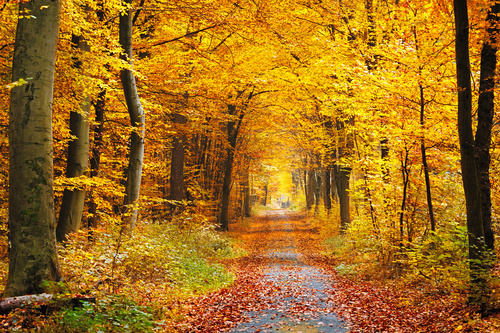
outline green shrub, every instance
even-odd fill
[[[408,272],[407,278],[411,280],[418,280],[424,278],[434,287],[438,289],[465,289],[468,282],[468,273],[467,228],[464,226],[455,225],[448,229],[439,230],[431,234],[426,238],[413,243],[409,249],[405,249],[403,259],[400,264],[407,267]]]
[[[45,330],[51,330],[55,329],[58,332],[93,332],[97,333],[104,332],[153,332],[154,324],[153,317],[148,308],[141,306],[121,296],[113,295],[108,295],[98,300],[96,304],[85,302],[82,306],[62,311],[58,314],[60,319],[53,327],[46,327]]]

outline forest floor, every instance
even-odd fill
[[[319,231],[309,219],[286,210],[271,210],[242,224],[232,225],[231,234],[242,242],[248,253],[246,257],[235,260],[228,265],[235,270],[236,278],[234,286],[178,304],[183,320],[175,324],[175,329],[182,332],[473,332],[500,332],[500,326],[497,321],[480,319],[464,305],[463,299],[430,293],[422,288],[398,287],[385,283],[348,278],[338,275],[333,268],[340,263],[322,254],[322,242]]]

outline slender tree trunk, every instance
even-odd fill
[[[421,141],[421,148],[422,162],[424,173],[425,182],[426,188],[426,195],[428,207],[429,218],[431,227],[431,231],[435,231],[436,227],[433,208],[432,201],[430,179],[426,153],[425,138],[423,134]],[[423,86],[419,84],[420,92],[420,123],[421,127],[425,132],[425,122],[424,113],[425,109],[424,90]]]
[[[324,205],[329,213],[332,207],[331,194],[331,169],[328,165],[325,169],[325,198]]]
[[[129,227],[133,228],[137,220],[138,214],[138,202],[140,190],[144,152],[145,114],[138,95],[135,77],[131,69],[126,68],[121,71],[121,79],[132,128],[130,139],[129,162],[126,170],[125,193],[124,204],[125,208],[124,215],[124,221]],[[132,44],[132,9],[129,8],[120,14],[119,27],[119,42],[124,51],[124,55],[123,59],[132,64],[133,55]],[[131,5],[133,0],[124,0],[125,5]]]
[[[336,166],[336,186],[337,188],[339,201],[341,222],[341,233],[344,234],[349,227],[350,223],[350,204],[349,185],[351,170],[351,168],[349,167]]]
[[[267,206],[268,189],[268,188],[267,184],[265,184],[264,187],[264,193],[263,204],[262,202],[263,206]]]
[[[469,237],[469,262],[471,274],[471,285],[469,299],[469,303],[484,307],[485,283],[482,274],[482,266],[484,245],[481,240],[484,236],[482,218],[479,186],[476,169],[474,139],[472,127],[472,112],[471,77],[469,54],[469,26],[467,0],[454,0],[456,39],[456,57],[458,100],[458,128],[460,147],[462,177],[466,202],[467,225]]]
[[[228,121],[227,130],[229,147],[226,150],[226,161],[224,167],[224,174],[222,191],[221,206],[219,217],[219,225],[221,230],[225,231],[229,230],[229,221],[228,219],[230,194],[232,178],[232,173],[235,151],[239,130],[244,116],[244,112],[242,109],[237,119]],[[228,105],[229,116],[235,116],[237,111],[237,105]]]
[[[90,111],[91,100],[89,96],[81,96],[81,102],[80,111],[71,110],[70,115],[70,133],[77,138],[69,142],[67,161],[66,178],[72,178],[82,176],[87,168],[89,161],[89,123],[88,119]],[[65,189],[63,195],[62,203],[56,230],[56,236],[58,241],[64,241],[69,233],[75,232],[80,229],[85,200],[86,191],[83,189]],[[73,36],[74,47],[84,52],[90,51],[90,47],[81,36]],[[75,62],[75,68],[80,69],[84,72],[81,60]]]
[[[55,218],[53,194],[53,178],[52,113],[53,87],[55,59],[59,31],[60,11],[60,1],[48,0],[40,0],[19,3],[20,13],[29,13],[37,19],[19,18],[16,35],[12,72],[12,81],[21,84],[12,88],[9,121],[9,222],[10,242],[9,273],[3,297],[42,293],[45,288],[41,285],[45,281],[59,281],[61,277],[57,255],[55,228]],[[27,83],[22,84],[21,79]]]
[[[350,223],[350,200],[349,185],[352,168],[344,162],[339,162],[336,166],[336,183],[339,201],[341,220],[341,233],[345,233],[349,227]],[[347,125],[352,126],[354,125],[354,117],[348,115],[346,120],[338,117],[336,126],[339,136],[338,155],[339,159],[349,157],[352,155],[354,148],[354,139],[353,135],[349,133]]]
[[[96,99],[91,102],[94,108],[95,116],[95,124],[91,126],[93,133],[93,140],[90,159],[90,176],[91,178],[99,176],[100,159],[103,142],[104,120],[104,113],[106,105],[106,90],[105,86],[99,86],[99,92]],[[99,220],[98,213],[98,206],[96,201],[93,196],[93,192],[90,190],[88,202],[88,215],[87,226],[89,230],[89,240],[93,240],[93,237],[91,229],[97,228]],[[96,14],[100,23],[105,25],[106,17],[103,0],[99,0],[97,6]]]
[[[250,189],[249,170],[245,168],[244,173],[243,191],[244,197],[244,216],[246,217],[250,217],[251,215],[251,210],[250,197],[251,199],[250,193]]]
[[[94,104],[95,116],[95,121],[96,125],[93,127],[94,137],[92,151],[92,156],[90,160],[90,177],[97,177],[99,173],[101,151],[103,144],[104,118],[104,114],[106,99],[106,92],[105,88],[102,88]],[[88,206],[89,215],[88,224],[89,228],[98,228],[98,209],[96,202],[91,194],[89,199]]]
[[[497,62],[497,36],[500,31],[498,27],[500,20],[499,16],[500,10],[500,3],[494,3],[488,12],[487,21],[489,25],[487,29],[487,36],[482,48],[481,57],[481,66],[478,107],[478,121],[475,139],[476,163],[481,199],[481,211],[485,245],[489,250],[493,250],[494,246],[494,236],[492,228],[491,213],[491,185],[489,176],[491,135],[494,112],[494,92]]]
[[[184,172],[184,168],[185,148],[184,148],[186,136],[179,130],[173,139],[172,147],[170,183],[170,194],[169,199],[172,200],[177,201],[176,205],[177,207],[185,197]],[[173,123],[177,125],[182,125],[187,122],[187,118],[179,113],[176,113],[173,118]]]
[[[306,187],[306,206],[307,210],[311,209],[314,204],[315,200],[314,194],[316,186],[316,181],[315,174],[314,170],[308,170],[307,172]]]
[[[318,213],[321,202],[321,184],[322,186],[321,176],[318,174],[316,174],[314,193],[315,199],[315,212]]]
[[[408,166],[409,150],[406,146],[405,148],[405,154],[404,158],[405,159],[401,158],[401,170],[403,185],[402,202],[401,202],[399,223],[400,235],[400,247],[403,248],[404,226],[404,218],[406,213],[407,207],[407,195],[408,191],[409,179],[410,170]]]

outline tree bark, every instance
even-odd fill
[[[347,116],[347,119],[338,118],[336,125],[339,137],[338,148],[338,163],[336,166],[336,184],[339,201],[341,221],[341,233],[345,233],[349,227],[350,223],[350,200],[349,185],[352,168],[341,159],[350,157],[354,148],[354,139],[352,134],[348,132],[347,125],[352,126],[354,125],[354,116]]]
[[[431,231],[436,231],[436,226],[433,207],[430,180],[429,169],[427,161],[426,148],[425,141],[425,137],[426,136],[422,135],[421,142],[421,149],[422,163],[426,188],[426,194]],[[425,119],[424,114],[425,110],[424,89],[422,85],[419,85],[420,93],[420,124],[423,131],[425,131]]]
[[[265,184],[264,187],[264,195],[262,203],[263,206],[267,206],[268,189],[268,188],[267,184]]]
[[[141,181],[144,152],[145,114],[140,100],[138,95],[135,77],[131,69],[126,68],[121,71],[121,79],[127,106],[132,128],[130,139],[129,161],[126,173],[124,207],[123,215],[125,224],[133,228],[137,220],[138,214],[138,203]],[[119,42],[124,51],[124,55],[122,58],[132,64],[133,55],[132,44],[132,8],[129,8],[120,15],[119,26]],[[133,0],[124,0],[125,5],[131,6]]]
[[[92,156],[90,160],[90,177],[97,177],[99,173],[101,151],[103,144],[104,118],[104,114],[106,102],[106,89],[102,87],[94,104],[95,116],[95,121],[96,125],[93,127],[94,135],[92,151]],[[97,204],[91,194],[88,204],[89,208],[88,209],[89,214],[88,223],[89,228],[98,228],[98,210]]]
[[[329,213],[332,207],[331,194],[331,169],[328,165],[326,168],[325,166],[325,198],[324,205],[326,209]]]
[[[484,229],[483,229],[479,186],[476,169],[474,139],[472,127],[472,112],[471,77],[469,54],[469,26],[467,0],[454,0],[456,39],[456,63],[458,98],[458,129],[461,158],[462,179],[464,188],[466,203],[467,224],[469,243],[469,259],[471,284],[469,298],[469,303],[484,307],[484,281],[482,277],[483,245]]]
[[[239,131],[244,115],[244,111],[240,109],[237,119],[230,119],[227,124],[228,146],[226,150],[226,160],[224,166],[224,174],[222,192],[220,213],[218,221],[220,229],[224,231],[229,231],[229,221],[228,219],[230,194],[232,178],[232,173],[235,151]],[[236,105],[230,104],[228,107],[228,112],[231,117],[236,115],[237,109],[238,109]]]
[[[14,297],[10,297],[6,298],[0,300],[0,315],[4,315],[9,313],[14,310],[20,308],[38,307],[42,304],[47,305],[55,298],[53,294],[42,293],[44,294],[37,294]],[[73,297],[64,299],[65,305],[75,307],[81,307],[82,303],[87,302],[96,303],[96,298],[89,296],[80,296],[78,297]],[[59,298],[58,298],[58,303],[64,300]]]
[[[250,186],[249,171],[246,167],[244,171],[243,192],[243,212],[245,217],[250,217],[251,215],[251,203]],[[247,158],[247,163],[249,163],[249,161]]]
[[[319,209],[321,202],[321,189],[322,185],[321,176],[318,174],[316,174],[315,185],[314,191],[315,201],[315,212],[316,214],[319,213]]]
[[[311,209],[314,204],[315,200],[314,193],[316,185],[316,181],[315,174],[314,170],[308,170],[307,172],[306,185],[306,206],[307,210]]]
[[[494,92],[497,62],[497,36],[499,32],[498,24],[500,23],[500,19],[498,15],[500,12],[500,4],[494,3],[490,8],[488,13],[487,20],[488,25],[486,39],[483,45],[481,54],[480,77],[478,107],[477,113],[478,117],[477,129],[475,139],[476,165],[480,191],[482,220],[484,235],[484,241],[486,246],[489,250],[493,250],[494,246],[494,236],[492,228],[491,213],[491,186],[489,174],[490,163],[491,157],[490,156],[491,134],[493,122],[494,110]]]
[[[341,222],[341,234],[345,234],[350,224],[350,205],[349,184],[351,171],[350,167],[335,166],[336,170],[335,174],[336,178],[336,186],[337,188],[339,201]]]
[[[12,72],[13,83],[22,79],[27,83],[12,88],[9,121],[9,221],[10,243],[9,272],[3,297],[42,293],[45,288],[41,285],[45,281],[59,281],[61,277],[56,248],[55,219],[53,189],[52,102],[55,59],[58,37],[60,17],[60,1],[46,0],[40,0],[19,3],[20,15],[17,27]],[[27,12],[37,19],[29,19],[21,17]]]
[[[71,178],[82,176],[87,168],[89,160],[89,123],[88,118],[90,111],[91,100],[89,96],[81,96],[82,100],[81,102],[80,111],[72,110],[70,113],[70,133],[77,138],[69,142],[68,151],[66,177]],[[56,236],[58,241],[64,241],[69,233],[75,232],[80,229],[85,200],[86,191],[83,189],[65,189],[63,195],[62,203],[56,230]],[[84,52],[90,51],[90,47],[81,36],[73,36],[74,47]],[[82,61],[76,61],[75,68],[82,69]]]
[[[400,242],[400,247],[403,248],[404,226],[404,218],[406,213],[407,207],[407,203],[406,205],[408,191],[409,181],[410,170],[408,165],[409,153],[409,149],[405,146],[405,152],[404,159],[401,155],[401,172],[402,176],[403,186],[402,200],[399,214],[400,216],[399,220]]]
[[[179,203],[185,198],[184,171],[184,166],[185,148],[184,148],[186,136],[179,130],[173,139],[172,147],[170,183],[170,194],[169,199],[178,202],[173,205],[179,207]],[[173,117],[173,123],[177,125],[182,125],[187,122],[187,118],[177,112]]]

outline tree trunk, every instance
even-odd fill
[[[404,159],[401,155],[401,172],[402,176],[403,186],[402,200],[399,215],[400,215],[399,222],[400,240],[400,244],[401,250],[403,246],[404,228],[404,220],[406,213],[407,207],[407,203],[406,205],[408,191],[409,181],[410,170],[408,165],[409,153],[409,149],[405,146],[405,154]]]
[[[429,217],[430,221],[431,231],[435,231],[436,229],[432,200],[430,180],[429,170],[427,160],[425,141],[425,138],[423,134],[421,141],[421,146],[422,164],[424,172],[425,183],[426,187],[426,196],[427,200]],[[425,131],[425,122],[424,113],[425,109],[424,90],[423,86],[419,83],[420,95],[420,124],[423,131]]]
[[[129,162],[126,170],[125,193],[124,204],[125,208],[123,213],[125,224],[133,228],[137,220],[138,214],[138,202],[140,191],[142,168],[144,152],[145,114],[138,95],[135,77],[131,69],[126,68],[121,71],[121,79],[132,128],[130,139]],[[132,48],[132,8],[129,8],[120,14],[119,27],[119,42],[124,51],[124,55],[122,58],[132,64],[133,55]],[[124,0],[125,5],[131,5],[133,0]]]
[[[9,123],[9,221],[10,243],[9,272],[3,297],[42,293],[45,288],[41,285],[45,281],[59,281],[61,276],[57,257],[53,189],[52,107],[54,70],[60,18],[60,1],[48,0],[40,0],[19,3],[20,16],[27,12],[37,19],[19,18],[16,35],[12,72],[12,80],[21,84],[12,88]],[[26,80],[23,85],[20,80]]]
[[[494,3],[488,12],[487,21],[489,25],[487,29],[487,38],[483,44],[481,55],[481,66],[479,90],[478,111],[478,121],[475,139],[476,165],[480,190],[482,222],[483,226],[485,246],[492,251],[494,247],[494,237],[492,228],[491,213],[491,186],[489,174],[490,163],[491,157],[490,156],[491,134],[493,122],[494,110],[494,91],[497,60],[496,56],[497,52],[497,36],[500,30],[498,26],[500,19],[498,15],[500,12],[500,4]]]
[[[101,151],[103,144],[104,118],[104,112],[106,104],[106,89],[104,85],[101,85],[97,98],[92,103],[95,113],[95,124],[91,126],[94,134],[92,149],[90,160],[90,177],[97,177],[99,173]],[[88,206],[88,214],[87,227],[90,229],[94,229],[98,227],[98,206],[96,201],[94,200],[92,190],[89,195]],[[103,1],[99,0],[96,12],[96,14],[100,23],[105,24],[106,20],[104,5]],[[92,231],[89,231],[89,240],[93,239]]]
[[[350,205],[349,184],[351,169],[350,167],[346,167],[336,166],[336,185],[338,193],[340,209],[341,225],[341,233],[344,234],[347,230],[350,224]]]
[[[94,104],[95,116],[95,122],[96,124],[93,129],[94,133],[94,140],[92,150],[92,156],[90,160],[90,177],[96,177],[99,175],[100,159],[101,151],[103,144],[104,118],[104,113],[106,97],[106,92],[105,88],[102,88]],[[98,216],[97,204],[91,195],[88,204],[89,206],[88,210],[89,214],[88,225],[89,228],[98,228]]]
[[[244,112],[240,111],[238,118],[234,120],[229,120],[227,126],[228,141],[229,145],[226,151],[226,161],[224,167],[224,173],[220,211],[218,223],[221,230],[226,231],[229,229],[229,221],[228,219],[230,194],[232,178],[232,171],[235,152],[239,129],[241,125],[244,116]],[[228,106],[229,116],[235,116],[237,111],[237,106],[230,104]]]
[[[185,197],[184,172],[184,165],[185,149],[184,147],[186,138],[180,129],[173,139],[172,147],[170,183],[170,194],[169,199],[173,200],[178,202],[173,205],[180,207],[180,203]],[[187,122],[187,118],[177,112],[173,117],[173,123],[177,125],[182,125]]]
[[[331,197],[331,169],[328,165],[325,169],[325,198],[324,205],[328,212],[330,211],[332,206]]]
[[[89,96],[82,96],[80,111],[70,111],[70,133],[77,138],[69,142],[68,151],[66,177],[71,178],[82,176],[87,168],[89,160],[89,123],[88,118],[90,111],[91,100]],[[64,241],[69,233],[75,232],[80,229],[86,193],[85,189],[65,189],[63,196],[62,203],[56,230],[56,236],[58,241]],[[81,36],[73,36],[74,47],[84,52],[90,51],[90,47]],[[82,70],[82,65],[81,61],[76,61],[75,67]]]
[[[308,170],[307,172],[306,187],[306,206],[307,210],[311,209],[315,202],[314,193],[316,185],[316,181],[315,174],[314,170]]]
[[[336,127],[339,134],[338,155],[339,160],[336,166],[336,183],[339,199],[341,222],[341,233],[345,233],[349,227],[350,223],[350,200],[349,185],[352,168],[345,162],[341,160],[351,156],[354,149],[354,137],[348,130],[347,126],[354,126],[354,116],[346,116],[348,119],[337,118]]]
[[[243,189],[244,199],[244,216],[246,217],[250,217],[251,215],[250,191],[249,170],[245,168],[244,175]]]
[[[469,26],[467,4],[467,0],[454,0],[456,39],[456,63],[458,98],[458,129],[460,148],[462,177],[466,202],[467,225],[469,238],[469,258],[471,286],[470,288],[469,303],[483,307],[485,305],[483,296],[485,291],[484,280],[482,276],[483,244],[481,240],[484,236],[481,211],[480,192],[476,169],[474,139],[472,127],[472,112],[471,77],[469,54]]]
[[[267,184],[265,184],[264,187],[264,196],[262,204],[263,206],[267,206],[268,189],[268,188]]]
[[[318,173],[316,176],[315,183],[315,189],[314,193],[315,197],[315,212],[318,213],[319,213],[319,209],[321,202],[321,190],[322,184],[321,177]]]

